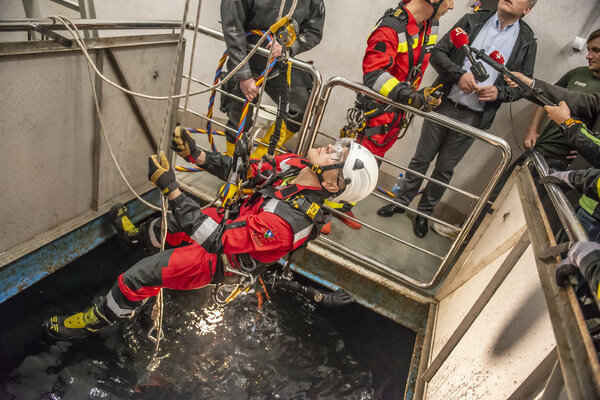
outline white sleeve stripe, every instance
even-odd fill
[[[198,228],[190,237],[197,243],[201,245],[206,241],[209,237],[218,227],[218,223],[214,220],[212,218],[208,217]]]
[[[161,244],[155,233],[155,226],[156,224],[159,220],[159,218],[155,218],[151,223],[149,227],[149,236],[151,244],[155,247],[160,249],[161,248]]]
[[[264,211],[272,213],[275,213],[275,209],[277,206],[279,202],[279,200],[273,199],[269,199],[263,208],[263,212]]]
[[[300,231],[295,234],[294,235],[293,241],[294,245],[299,241],[308,237],[310,234],[313,228],[313,224],[310,224],[309,226]]]
[[[108,291],[110,292],[106,295],[107,306],[114,314],[120,318],[129,316],[133,314],[134,310],[130,309],[121,308],[117,303],[113,297],[112,292]]]
[[[376,80],[375,84],[373,86],[373,90],[377,91],[379,93],[383,87],[389,80],[395,78],[388,72],[383,72]]]

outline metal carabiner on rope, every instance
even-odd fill
[[[224,293],[223,289],[228,289],[224,286],[232,286],[227,284],[218,283],[213,291],[212,296],[216,304],[223,305],[227,304],[236,298],[241,293],[249,291],[255,284],[257,280],[255,276],[248,272],[245,272],[239,269],[231,268],[224,254],[222,254],[223,266],[224,264],[223,271],[242,277],[240,283],[236,284],[233,290]]]
[[[152,342],[157,343],[158,340],[161,340],[165,338],[164,333],[162,329],[155,323],[152,328],[148,331],[147,336]],[[159,333],[155,336],[153,336],[154,331]]]

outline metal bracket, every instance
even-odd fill
[[[546,261],[550,259],[558,256],[563,253],[568,251],[572,244],[571,240],[558,245],[549,247],[542,251],[538,258],[541,260]]]
[[[34,23],[30,24],[34,30],[49,38],[63,46],[69,48],[71,48],[73,44],[73,41],[61,35],[60,35],[44,26],[39,25]]]

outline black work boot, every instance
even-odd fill
[[[381,216],[382,217],[390,217],[397,213],[397,214],[401,214],[405,212],[405,209],[398,206],[394,204],[389,204],[387,205],[382,207],[377,211],[377,215]]]
[[[114,324],[108,318],[99,311],[98,305],[93,305],[84,311],[68,316],[60,316],[56,315],[51,317],[44,322],[44,327],[47,333],[52,337],[58,340],[66,340],[85,337],[95,332],[99,329]]]
[[[428,219],[424,217],[417,215],[415,219],[415,222],[413,227],[413,231],[416,236],[420,238],[422,238],[426,236],[428,232]]]
[[[119,243],[123,248],[136,247],[143,244],[142,235],[141,237],[140,231],[131,221],[127,216],[127,207],[121,203],[117,203],[111,207],[109,214],[111,219],[111,221],[117,232],[117,236]]]

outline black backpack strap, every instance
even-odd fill
[[[393,29],[398,33],[406,32],[406,28],[409,19],[407,14],[401,2],[398,7],[393,9],[389,9],[385,12],[383,16],[376,25],[376,27],[389,27]]]

